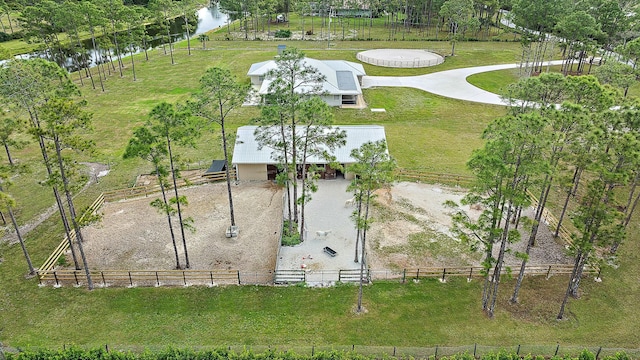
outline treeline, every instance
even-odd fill
[[[475,151],[467,164],[477,178],[463,204],[482,204],[483,211],[479,218],[474,218],[455,204],[449,204],[456,210],[453,216],[455,233],[473,248],[481,249],[484,253],[485,279],[483,290],[483,308],[489,316],[493,315],[501,278],[489,274],[501,274],[508,243],[527,240],[526,250],[516,255],[522,262],[511,302],[516,304],[526,265],[533,247],[540,246],[536,242],[538,230],[551,193],[556,192],[561,210],[555,238],[562,223],[572,223],[569,252],[574,258],[574,267],[557,318],[562,320],[569,296],[577,298],[581,278],[586,264],[615,264],[618,248],[627,238],[628,227],[640,201],[640,117],[637,100],[623,97],[621,93],[600,84],[595,76],[566,77],[557,73],[544,73],[537,77],[530,77],[510,86],[505,98],[510,104],[508,115],[495,120],[483,131],[484,147]],[[531,221],[521,221],[522,210],[531,206],[530,191],[539,198]],[[524,240],[519,227],[528,233]]]
[[[66,0],[62,1],[44,0],[33,4],[0,0],[0,8],[9,20],[9,26],[2,25],[6,31],[14,32],[13,27],[7,29],[13,22],[12,13],[19,13],[20,34],[25,41],[40,45],[44,58],[72,70],[77,70],[82,84],[82,73],[88,78],[95,89],[98,84],[104,89],[102,82],[107,73],[116,72],[122,76],[123,61],[122,57],[142,49],[146,52],[153,40],[160,41],[165,52],[169,51],[173,64],[173,48],[172,43],[176,35],[172,33],[171,24],[175,18],[180,17],[183,24],[178,33],[186,32],[187,36],[196,29],[197,21],[196,10],[203,2],[196,0],[152,0],[142,6],[135,4],[130,6],[122,0],[94,0],[86,1]],[[89,68],[97,66],[98,75],[96,80]],[[189,52],[192,50],[188,41]]]
[[[6,360],[36,360],[45,359],[68,360],[74,359],[93,360],[162,360],[166,359],[177,360],[291,360],[371,360],[380,359],[379,355],[365,355],[355,352],[334,351],[326,352],[318,352],[312,355],[297,354],[293,352],[278,352],[270,350],[262,353],[256,353],[249,351],[237,353],[224,349],[208,350],[176,349],[171,348],[158,351],[147,350],[141,353],[118,351],[111,351],[102,348],[89,350],[73,347],[63,350],[49,350],[23,351],[16,353],[6,353]],[[554,360],[632,360],[632,357],[623,352],[619,352],[614,355],[596,358],[596,354],[584,349],[580,354],[547,357],[543,355],[520,355],[516,353],[503,351],[485,354],[477,357],[468,353],[459,353],[454,355],[437,357],[437,359],[443,360],[539,360],[549,359]],[[392,359],[398,358],[387,355],[384,357]],[[436,359],[435,355],[428,359]]]

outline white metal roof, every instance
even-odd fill
[[[260,149],[256,140],[255,133],[258,126],[241,126],[237,131],[233,154],[232,164],[276,164],[279,162],[274,159],[275,154],[274,149],[267,147]],[[383,126],[371,125],[339,125],[332,128],[338,128],[346,132],[346,145],[337,149],[332,152],[338,163],[347,164],[355,162],[350,155],[352,150],[358,148],[363,144],[367,142],[372,142],[380,140],[386,140],[385,132]],[[327,163],[324,159],[313,158],[308,162],[319,164]],[[299,126],[299,131],[303,131],[304,126]]]
[[[357,77],[366,75],[362,64],[340,60],[320,60],[309,58],[305,58],[301,61],[307,65],[317,69],[319,73],[325,76],[325,81],[322,85],[322,91],[330,95],[358,95],[362,93]],[[252,64],[247,74],[249,76],[264,76],[271,70],[276,68],[277,64],[275,60],[271,60]],[[270,79],[265,79],[262,84],[258,92],[260,94],[267,94],[271,82]],[[353,86],[349,87],[340,86],[340,83],[344,81],[347,75],[351,77]]]

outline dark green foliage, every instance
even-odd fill
[[[276,31],[274,36],[277,38],[290,38],[291,36],[291,31],[287,29],[280,29]]]
[[[0,42],[5,42],[21,38],[24,34],[21,32],[8,33],[2,32],[0,30]]]
[[[298,224],[294,222],[290,228],[290,221],[285,219],[283,227],[283,234],[281,242],[283,246],[294,246],[301,243],[301,239],[300,234],[298,230]],[[289,230],[292,229],[292,231]]]

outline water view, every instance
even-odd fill
[[[198,35],[220,27],[227,24],[228,18],[227,14],[221,12],[217,4],[213,4],[209,7],[201,8],[197,13],[197,23],[195,31],[190,33],[190,38],[197,38]],[[82,40],[86,60],[91,66],[95,66],[99,61],[106,62],[110,61],[109,57],[116,57],[115,53],[112,48],[108,50],[102,49],[102,54],[93,47],[93,43],[91,39]],[[79,62],[82,55],[73,54],[72,48],[62,49],[63,54],[54,54],[55,61],[61,66],[70,71],[74,71],[78,70]],[[177,17],[170,23],[170,30],[172,42],[183,40],[187,38],[187,34],[184,25],[184,19],[181,17]],[[159,29],[156,27],[147,27],[146,31],[151,40],[147,42],[147,50],[161,46],[163,41],[162,37],[166,32],[165,28]],[[33,53],[18,55],[16,58],[26,59],[35,57],[50,58],[44,51],[38,51]],[[137,45],[132,53],[139,53],[145,50],[145,49]],[[125,57],[130,55],[129,48],[123,49],[122,56]],[[124,29],[120,34],[125,34]],[[95,38],[97,43],[99,38]]]

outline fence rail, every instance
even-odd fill
[[[46,276],[54,267],[60,257],[69,247],[70,242],[77,241],[76,240],[76,234],[75,229],[71,229],[69,233],[69,237],[65,236],[63,239],[41,266],[38,272],[39,276]],[[104,203],[105,199],[104,194],[100,194],[96,199],[83,213],[78,219],[78,222],[82,223],[86,219],[96,213]],[[70,236],[71,241],[69,239]]]
[[[439,183],[452,185],[466,187],[464,186],[469,186],[474,182],[474,177],[470,176],[454,174],[448,174],[428,172],[416,170],[404,169],[396,169],[396,179],[398,180],[419,181],[433,183]]]
[[[521,359],[532,357],[539,357],[547,359],[557,356],[562,359],[569,358],[580,358],[585,350],[590,352],[593,356],[588,358],[597,360],[609,357],[620,359],[640,359],[640,348],[605,347],[596,345],[545,344],[539,345],[510,343],[499,346],[491,345],[473,344],[454,346],[436,346],[430,347],[408,346],[387,346],[354,344],[350,345],[279,345],[275,344],[263,345],[233,345],[223,346],[226,350],[237,354],[250,353],[256,354],[255,358],[273,357],[273,353],[292,353],[304,358],[317,356],[322,352],[349,352],[378,359],[405,359],[409,358],[430,360],[458,354],[457,358],[474,359],[482,359],[486,355],[504,354],[504,356],[492,356],[488,358],[514,358],[509,354],[515,354]],[[159,344],[117,345],[106,343],[105,347],[115,354],[119,351],[136,353],[151,352],[166,353],[168,347]],[[21,349],[6,347],[2,348],[0,343],[0,359],[2,350],[8,353],[17,354],[22,351],[36,352],[40,350],[51,350],[35,346],[29,346]],[[218,351],[221,347],[197,346],[190,346],[185,353],[194,352]],[[95,347],[84,345],[74,345],[74,349],[82,349],[90,352]],[[626,357],[616,355],[621,353],[626,353]],[[324,358],[333,356],[319,356]]]
[[[448,277],[458,277],[465,276],[470,280],[475,277],[482,277],[484,272],[484,268],[480,266],[469,266],[467,267],[438,267],[392,270],[370,270],[370,275],[372,280],[389,280],[400,279],[403,283],[411,279],[418,280],[424,278],[438,278],[445,281]],[[525,275],[538,276],[543,275],[548,278],[554,275],[572,274],[573,265],[565,264],[541,264],[539,265],[529,265],[525,266]],[[600,276],[600,268],[585,265],[584,274]],[[500,274],[504,275],[509,274],[509,270],[505,266]],[[493,274],[491,269],[488,274]]]
[[[91,275],[94,280],[94,282],[105,287],[111,286],[120,287],[126,286],[130,287],[141,286],[174,286],[207,285],[213,286],[220,285],[238,285],[242,284],[239,270],[182,270],[132,271],[106,270],[104,271],[92,271]],[[56,270],[44,274],[40,274],[40,284],[51,284],[54,286],[61,286],[65,284],[70,284],[79,286],[86,283],[86,275],[84,270]]]
[[[160,185],[146,185],[108,191],[104,192],[105,201],[114,201],[142,197],[147,197],[161,191]],[[204,171],[178,180],[176,185],[179,187],[198,185],[211,182],[226,180],[226,172],[223,171],[205,174]],[[229,176],[235,181],[236,177],[236,173],[234,169],[229,171]],[[171,183],[170,186],[164,189],[173,189],[173,185]]]
[[[279,270],[261,273],[244,272],[239,270],[140,270],[136,271],[116,270],[92,271],[91,275],[97,286],[109,287],[196,286],[241,285],[252,284],[276,284],[285,285],[303,283],[328,283],[337,281],[346,282],[359,282],[360,276],[360,269],[326,270]],[[456,277],[465,276],[469,279],[482,276],[482,267],[434,267],[424,268],[395,270],[366,270],[363,278],[364,282],[384,280],[399,281],[403,283],[413,279],[437,278],[444,280],[449,277]],[[78,286],[86,284],[86,275],[84,270],[38,270],[40,284],[44,286],[49,285],[57,287],[67,285]],[[548,278],[553,275],[568,274],[572,273],[572,265],[557,264],[529,265],[525,268],[525,275],[544,275]],[[595,274],[600,275],[598,268],[590,267],[585,267],[584,274]],[[502,275],[507,274],[507,269],[503,269]]]

